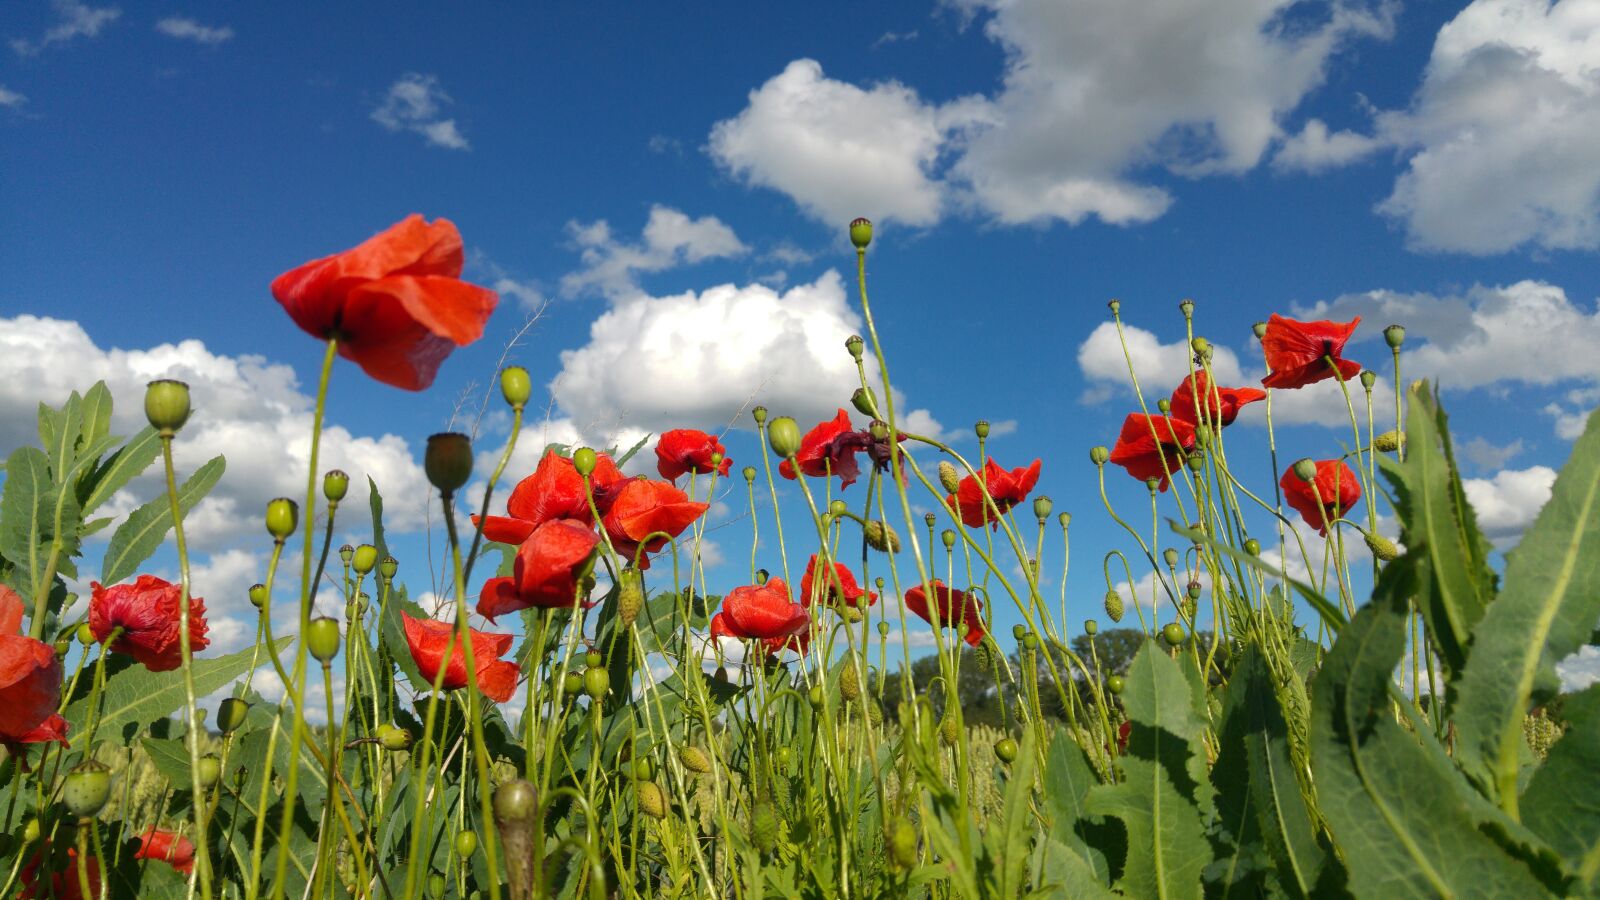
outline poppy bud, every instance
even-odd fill
[[[1041,525],[1048,519],[1053,506],[1051,499],[1048,496],[1042,495],[1035,498],[1033,502],[1033,510],[1036,517],[1039,521]]]
[[[531,819],[537,807],[537,796],[532,783],[522,779],[515,779],[501,784],[496,790],[493,797],[493,806],[494,816],[497,821],[525,821]]]
[[[478,844],[478,838],[474,831],[463,829],[457,833],[454,839],[454,848],[457,855],[464,860],[470,858],[477,848]]]
[[[847,702],[856,700],[861,694],[860,682],[854,659],[847,659],[842,669],[839,684],[839,691],[841,698]]]
[[[206,754],[200,758],[196,771],[202,788],[208,789],[215,785],[220,779],[221,773],[221,760],[216,754]]]
[[[944,529],[941,534],[941,539],[947,551],[952,550],[956,542],[956,533],[951,529]]]
[[[1109,301],[1107,305],[1113,316],[1118,315],[1120,310],[1120,300],[1114,298]]]
[[[174,380],[158,380],[148,383],[145,401],[145,409],[148,421],[163,437],[170,437],[183,427],[191,412],[191,405],[189,387],[186,383]]]
[[[222,734],[229,734],[237,730],[244,722],[249,709],[249,704],[244,700],[230,697],[223,700],[219,706],[217,724]]]
[[[1083,628],[1085,634],[1092,637],[1098,633],[1098,622],[1094,619],[1088,619],[1084,621]]]
[[[572,452],[572,462],[578,475],[586,478],[591,476],[597,465],[598,460],[596,452],[592,448],[582,447]]]
[[[500,374],[500,384],[503,397],[509,406],[515,410],[524,407],[531,395],[531,382],[529,374],[525,368],[518,366],[512,366],[502,370]]]
[[[306,645],[313,657],[324,664],[329,663],[338,652],[340,636],[337,620],[329,617],[317,617],[309,621],[306,636]]]
[[[863,217],[858,217],[849,224],[849,233],[852,244],[857,248],[863,250],[867,248],[873,238],[873,227],[871,221]]]
[[[712,772],[712,764],[710,758],[704,750],[698,747],[690,745],[685,745],[679,748],[679,759],[686,770],[701,774],[708,774]]]
[[[864,339],[859,335],[851,335],[845,342],[846,349],[855,360],[861,360],[864,353]]]
[[[1202,361],[1211,359],[1213,355],[1213,348],[1208,339],[1200,336],[1195,336],[1190,342],[1191,348],[1197,359]]]
[[[910,869],[916,864],[918,844],[916,830],[909,820],[902,816],[896,816],[885,828],[885,846],[889,857],[900,869]]]
[[[785,416],[773,420],[768,427],[768,439],[773,452],[783,459],[792,459],[801,447],[801,431],[793,418]]]
[[[1261,550],[1261,546],[1259,540],[1251,538],[1245,541],[1244,545],[1244,549],[1247,554],[1253,557],[1259,557]]]
[[[1403,345],[1406,333],[1406,329],[1402,326],[1395,324],[1385,328],[1383,332],[1385,340],[1390,347],[1397,350]]]
[[[432,897],[437,898],[442,898],[448,888],[448,881],[442,873],[434,872],[429,874],[429,892]]]
[[[1302,481],[1308,483],[1312,482],[1316,478],[1317,472],[1317,467],[1315,461],[1309,458],[1303,458],[1293,463],[1292,470],[1295,476]]]
[[[36,817],[30,817],[26,823],[23,832],[23,840],[24,844],[31,844],[39,840],[42,835],[42,822]]]
[[[666,816],[667,808],[664,794],[660,787],[652,781],[637,781],[636,786],[636,800],[639,810],[647,815],[660,820]]]
[[[821,686],[812,686],[808,692],[808,702],[813,710],[820,710],[823,706],[825,702],[825,698]]]
[[[325,473],[323,481],[323,492],[326,499],[333,503],[341,502],[347,494],[350,480],[348,474],[338,469],[333,469]]]
[[[958,491],[960,482],[959,474],[953,464],[947,461],[940,461],[937,467],[939,482],[946,492],[954,494]]]
[[[1018,747],[1015,740],[1009,737],[1005,737],[996,742],[993,749],[997,758],[1004,763],[1009,764],[1015,761],[1018,755]]]
[[[397,571],[398,566],[398,562],[393,556],[385,556],[379,565],[380,575],[387,580],[393,578]]]
[[[1364,535],[1365,543],[1376,558],[1382,561],[1391,561],[1399,556],[1399,551],[1396,545],[1386,537],[1376,532],[1369,532]]]
[[[751,829],[752,841],[760,853],[769,854],[776,848],[779,831],[779,821],[771,802],[759,799],[754,805],[751,816]]]
[[[269,533],[277,541],[284,541],[295,532],[298,521],[298,508],[294,501],[286,498],[276,498],[268,502],[266,513],[266,526]]]
[[[1109,459],[1109,449],[1103,446],[1096,446],[1091,448],[1090,453],[1091,461],[1098,467],[1103,467]]]
[[[75,630],[75,637],[81,645],[86,647],[96,642],[95,641],[93,630],[88,623],[81,623]]]
[[[766,422],[768,417],[768,410],[763,406],[757,406],[753,408],[752,413],[755,422],[760,425]]]
[[[267,591],[265,585],[259,583],[251,586],[248,590],[248,595],[251,602],[257,609],[264,609],[268,599]]]
[[[755,575],[755,579],[757,586],[765,585],[769,577],[770,577],[768,571],[764,569],[758,569]]]
[[[1372,444],[1373,449],[1382,452],[1395,452],[1405,445],[1405,433],[1395,430],[1389,430],[1375,437]]]
[[[1172,622],[1163,627],[1162,634],[1163,639],[1170,645],[1175,647],[1180,645],[1184,642],[1186,635],[1183,626],[1176,622]]]
[[[430,483],[440,491],[442,495],[449,496],[466,484],[471,475],[473,463],[471,441],[465,434],[450,432],[432,435],[428,438],[425,452],[424,469]]]
[[[89,760],[78,765],[66,775],[62,789],[62,802],[72,814],[81,819],[92,818],[102,810],[109,798],[111,776],[108,768],[97,761]]]
[[[1113,674],[1106,679],[1106,687],[1108,691],[1114,695],[1120,695],[1125,688],[1125,679],[1120,675]]]
[[[877,629],[880,637],[888,637],[890,630],[889,622],[880,620],[877,624]]]
[[[354,556],[355,549],[351,544],[344,544],[339,551],[339,555],[344,566],[350,566]]]
[[[742,469],[742,474],[748,485],[753,483],[757,475],[757,470],[752,466],[747,466]]]
[[[369,544],[363,544],[356,548],[353,555],[353,568],[359,575],[367,575],[378,563],[377,548]]]
[[[1170,568],[1176,567],[1179,560],[1179,555],[1175,548],[1166,548],[1163,552],[1163,559]]]
[[[1124,605],[1119,593],[1114,590],[1108,590],[1104,599],[1104,610],[1113,623],[1120,623],[1124,613]]]
[[[644,590],[642,582],[642,573],[632,567],[622,570],[619,581],[618,606],[618,616],[624,627],[632,626],[644,604]]]
[[[1376,374],[1370,370],[1363,370],[1360,374],[1359,378],[1362,385],[1368,391],[1372,390],[1376,381]]]
[[[896,533],[884,522],[880,520],[871,520],[864,525],[863,533],[866,543],[871,547],[881,552],[894,553],[900,552],[900,542]]]
[[[961,735],[961,726],[953,712],[945,715],[939,726],[940,739],[949,746],[953,746],[959,742]]]
[[[610,691],[610,680],[609,673],[605,668],[598,666],[593,666],[586,669],[583,675],[585,693],[593,700],[603,699]]]
[[[975,434],[981,440],[987,439],[990,433],[991,428],[990,423],[986,420],[979,420],[974,427]]]

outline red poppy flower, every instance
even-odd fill
[[[781,579],[771,578],[762,586],[745,585],[735,588],[723,599],[721,609],[712,619],[710,629],[712,636],[760,640],[772,654],[788,646],[804,654],[809,638],[810,615],[805,606],[792,600],[786,585]]]
[[[177,833],[153,828],[139,835],[140,845],[134,856],[135,859],[159,860],[167,863],[178,872],[186,876],[192,873],[196,849],[191,840]]]
[[[649,535],[659,532],[676,537],[708,509],[710,504],[691,501],[686,494],[669,483],[636,478],[621,484],[610,499],[601,521],[616,551],[631,560]],[[645,552],[656,552],[664,546],[668,539],[659,535],[645,543]],[[648,560],[641,560],[640,568],[648,568]]]
[[[1234,422],[1243,406],[1264,399],[1267,392],[1254,388],[1222,388],[1211,385],[1205,371],[1199,369],[1185,379],[1170,397],[1171,417],[1196,425],[1202,424],[1228,426]]]
[[[1346,464],[1339,460],[1316,461],[1316,477],[1310,482],[1302,481],[1291,468],[1283,473],[1280,483],[1286,502],[1299,513],[1306,522],[1317,529],[1319,534],[1326,535],[1326,523],[1331,523],[1349,511],[1363,496],[1358,475]]]
[[[61,869],[40,873],[49,864],[50,846],[46,844],[37,850],[20,872],[22,888],[19,900],[33,900],[40,897],[49,897],[55,900],[85,900],[80,884],[76,849],[69,846],[66,851],[66,859]],[[98,858],[91,857],[85,867],[92,898],[99,896],[101,884],[101,868]],[[47,881],[40,878],[42,874],[46,875]]]
[[[483,695],[497,702],[506,702],[514,693],[519,674],[517,663],[497,659],[512,648],[513,635],[484,632],[469,628],[473,646],[478,686]],[[431,683],[438,673],[446,650],[456,629],[453,624],[430,619],[416,619],[402,611],[402,618],[408,647],[421,675]],[[468,687],[465,650],[461,641],[457,640],[446,665],[442,688],[447,691]]]
[[[0,741],[11,743],[30,743],[32,735],[53,717],[59,704],[63,673],[62,666],[49,645],[19,633],[24,611],[23,599],[8,587],[0,584]]]
[[[983,494],[983,486],[987,488],[999,512],[1003,514],[1024,500],[1037,483],[1040,473],[1041,461],[1037,459],[1028,467],[1006,471],[989,458],[980,474],[983,484],[979,483],[979,475],[968,475],[960,480],[956,494],[947,496],[946,503],[957,510],[964,524],[975,528],[988,524],[998,528],[999,518],[990,518],[988,505]]]
[[[514,561],[514,576],[491,578],[484,584],[477,607],[477,612],[493,623],[500,614],[535,607],[546,608],[571,607],[577,604],[579,578],[599,542],[599,537],[583,522],[561,518],[541,524],[521,545]]]
[[[154,576],[141,574],[133,585],[116,585],[108,589],[93,581],[89,614],[89,624],[97,641],[104,643],[116,627],[124,631],[110,649],[132,656],[152,671],[166,671],[178,668],[181,664],[180,620],[181,588]],[[190,596],[189,622],[191,651],[196,653],[208,647],[204,600]]]
[[[656,452],[658,459],[658,471],[663,478],[674,480],[686,473],[707,474],[715,470],[724,477],[729,474],[731,463],[721,442],[716,438],[702,431],[690,429],[678,429],[664,432],[658,441]],[[722,454],[721,462],[716,466],[711,465],[713,454]]]
[[[442,218],[428,224],[421,215],[413,214],[352,249],[303,264],[275,278],[270,291],[300,328],[321,340],[337,336],[339,354],[357,363],[368,375],[385,384],[409,390],[423,390],[431,384],[441,363],[454,348],[478,340],[499,299],[495,292],[460,280],[464,259],[463,242],[454,224]]]
[[[1195,444],[1194,426],[1182,419],[1134,413],[1126,418],[1116,443],[1110,452],[1109,461],[1125,468],[1132,476],[1141,480],[1158,479],[1160,491],[1168,490],[1169,474],[1177,471],[1184,465],[1184,453]]]
[[[847,487],[857,479],[860,471],[855,454],[867,449],[872,442],[870,434],[853,430],[847,410],[840,408],[835,418],[821,423],[813,428],[803,437],[794,461],[798,463],[800,472],[811,477],[839,476],[842,487]],[[796,478],[795,468],[788,459],[780,463],[780,475],[791,480]]]
[[[858,585],[850,569],[842,563],[834,562],[833,567],[837,581],[824,574],[815,574],[820,555],[812,554],[803,575],[801,585],[802,602],[808,606],[818,602],[834,607],[853,606],[864,593],[868,598],[867,606],[874,605],[878,599],[876,592],[869,592]]]
[[[533,474],[518,483],[507,500],[508,517],[490,516],[483,518],[483,534],[487,540],[520,545],[540,524],[559,519],[574,519],[585,522],[593,520],[582,478],[577,472],[571,459],[549,450],[540,461]],[[627,479],[607,454],[597,454],[596,467],[589,477],[597,504],[603,509],[609,490]],[[474,525],[479,517],[473,516]]]
[[[1118,726],[1117,737],[1117,743],[1119,752],[1126,752],[1131,734],[1132,726],[1131,720],[1125,720]]]
[[[953,628],[956,622],[963,622],[967,625],[966,643],[977,647],[986,633],[981,612],[982,606],[981,600],[974,594],[953,590],[935,579],[932,584],[938,604],[938,623],[934,619],[923,586],[919,585],[910,588],[904,594],[904,603],[906,608],[930,623]]]
[[[1331,358],[1341,378],[1346,381],[1359,374],[1362,368],[1359,363],[1341,358],[1342,350],[1360,321],[1360,316],[1345,324],[1328,321],[1302,322],[1272,314],[1261,340],[1270,373],[1261,380],[1264,386],[1272,388],[1299,388],[1334,376],[1335,371],[1325,358]]]

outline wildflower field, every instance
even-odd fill
[[[184,519],[227,474],[223,457],[185,471],[173,451],[207,414],[180,380],[154,379],[143,397],[116,397],[101,383],[38,411],[38,442],[9,454],[0,504],[0,896],[85,897],[875,897],[1592,896],[1600,883],[1600,686],[1559,696],[1554,664],[1600,639],[1600,421],[1591,416],[1537,519],[1499,563],[1466,496],[1446,416],[1434,385],[1406,381],[1406,323],[1381,325],[1385,355],[1347,351],[1358,321],[1300,321],[1265,309],[1252,337],[1268,373],[1258,384],[1220,384],[1202,310],[1181,303],[1186,378],[1152,385],[1127,356],[1134,401],[1118,433],[1086,436],[1082,453],[995,459],[982,421],[971,453],[910,425],[890,378],[904,345],[876,328],[869,286],[873,224],[849,223],[863,332],[835,349],[853,360],[860,386],[821,423],[754,406],[754,456],[732,459],[720,436],[680,427],[625,447],[548,446],[530,471],[510,466],[533,392],[529,372],[511,365],[496,373],[511,436],[487,474],[466,433],[434,434],[424,451],[443,591],[424,591],[427,564],[390,553],[382,483],[356,504],[349,475],[319,463],[325,399],[353,378],[388,384],[397,411],[431,384],[451,350],[481,339],[499,298],[462,277],[466,249],[453,223],[412,215],[352,248],[290,268],[262,289],[323,352],[303,492],[252,511],[271,556],[249,598],[261,614],[249,647],[211,653],[206,598],[192,594]],[[1338,384],[1350,429],[1315,446],[1278,439],[1270,423],[1273,402],[1319,381]],[[701,553],[713,501],[747,513],[749,555],[709,573]],[[1040,568],[1046,544],[1056,559],[1104,573],[1105,595],[1048,591]],[[1098,481],[1101,505],[1061,510],[1039,488],[1042,477]],[[106,502],[149,469],[167,489],[112,518]],[[1073,561],[1073,531],[1114,533],[1120,550]],[[111,434],[112,404],[143,404],[149,427],[132,435]],[[933,627],[929,653],[890,637],[918,619]],[[1272,471],[1229,466],[1256,440],[1266,440]],[[1149,502],[1116,505],[1105,485],[1131,478]],[[1243,407],[1266,409],[1265,432],[1230,428]],[[148,571],[158,552],[176,558],[175,582]],[[86,539],[112,527],[96,573]],[[273,623],[274,600],[299,610],[292,629]],[[320,615],[313,601],[331,588],[344,614]],[[1398,519],[1398,542],[1381,533],[1379,515]],[[1380,372],[1395,396],[1374,398]]]

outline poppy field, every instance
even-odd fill
[[[183,471],[173,457],[198,409],[181,381],[153,380],[142,400],[149,426],[131,437],[110,434],[112,395],[103,382],[39,411],[38,440],[6,458],[0,509],[0,897],[789,898],[1593,896],[1600,888],[1600,686],[1561,696],[1554,665],[1600,636],[1600,420],[1591,416],[1541,513],[1513,550],[1496,552],[1468,501],[1437,386],[1407,381],[1405,323],[1382,325],[1384,358],[1356,358],[1346,348],[1362,321],[1297,321],[1264,309],[1253,336],[1268,375],[1257,384],[1218,384],[1201,310],[1183,301],[1188,377],[1152,385],[1126,356],[1135,402],[1116,434],[1083,435],[1088,452],[996,460],[979,421],[974,454],[914,430],[889,377],[904,346],[875,327],[867,273],[874,228],[863,218],[849,224],[864,332],[836,350],[852,358],[861,386],[821,423],[752,407],[753,457],[734,459],[721,436],[688,427],[662,431],[631,447],[547,446],[530,471],[511,464],[534,394],[529,372],[512,365],[495,373],[511,439],[487,473],[467,433],[437,433],[426,444],[435,560],[407,559],[386,540],[383,483],[361,504],[347,474],[318,465],[326,398],[347,378],[391,385],[398,415],[456,348],[484,339],[498,295],[461,278],[467,251],[454,224],[414,214],[350,249],[292,267],[262,289],[322,351],[304,492],[253,511],[271,558],[248,598],[261,612],[250,647],[212,653],[205,598],[192,595],[184,518],[227,474],[223,457]],[[1323,381],[1338,383],[1350,429],[1320,446],[1289,442],[1271,429],[1273,399]],[[1121,549],[1077,564],[1104,573],[1105,594],[1084,595],[1040,571],[1046,542],[1070,565],[1073,528],[1116,534]],[[745,516],[749,551],[709,576],[701,549],[717,502]],[[1098,483],[1101,506],[1061,510],[1041,489],[1053,480]],[[112,495],[153,471],[166,488],[113,516]],[[1269,423],[1261,434],[1230,428],[1243,408],[1259,404]],[[332,586],[344,615],[319,615],[315,598]],[[1139,504],[1114,503],[1109,483],[1137,486]],[[85,539],[110,532],[97,571]],[[175,582],[152,574],[159,553],[174,559]],[[931,627],[931,647],[914,650],[904,633]],[[275,602],[298,609],[292,629],[271,615]],[[1122,337],[1125,311],[1112,300],[1108,317]],[[425,590],[437,562],[445,590]],[[1374,397],[1382,373],[1395,396]]]

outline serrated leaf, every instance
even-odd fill
[[[1596,684],[1565,700],[1564,709],[1569,726],[1566,732],[1552,747],[1543,765],[1536,771],[1522,796],[1520,805],[1528,828],[1548,841],[1588,886],[1595,887],[1600,868],[1600,684]]]
[[[0,555],[13,562],[26,577],[30,594],[42,576],[45,565],[41,550],[50,540],[50,521],[54,511],[54,486],[49,470],[49,460],[43,451],[29,447],[19,447],[8,457],[6,480],[0,498]]]
[[[190,761],[185,739],[180,738],[162,738],[144,737],[142,741],[142,746],[154,766],[175,790],[183,791],[191,789]]]
[[[122,446],[119,450],[86,476],[85,480],[90,487],[83,500],[82,509],[84,514],[91,512],[110,499],[115,493],[148,468],[160,453],[160,438],[155,430],[147,426]]]
[[[88,445],[110,435],[110,422],[113,409],[113,398],[105,382],[99,380],[83,395],[81,420],[82,424],[82,443]]]
[[[140,565],[158,549],[173,524],[169,497],[162,495],[137,508],[113,534],[104,559],[100,581],[108,585],[122,581],[135,573]],[[196,470],[178,489],[179,508],[186,513],[213,488],[224,472],[226,460],[218,455]]]
[[[1516,819],[1517,746],[1523,741],[1522,722],[1530,706],[1553,696],[1560,686],[1554,665],[1584,644],[1600,615],[1600,416],[1593,415],[1552,487],[1551,497],[1507,561],[1503,590],[1474,631],[1472,652],[1460,681],[1455,720],[1459,733],[1456,756],[1465,770]]]
[[[57,417],[53,419],[50,441],[40,444],[49,456],[51,470],[59,482],[63,481],[62,474],[69,470],[75,460],[82,428],[82,397],[74,390]]]
[[[1105,886],[1099,873],[1091,868],[1078,854],[1052,836],[1046,836],[1040,841],[1043,854],[1042,885],[1043,896],[1055,898],[1089,898],[1093,900],[1109,900],[1118,896],[1114,894]]]
[[[1054,842],[1079,859],[1083,868],[1103,887],[1109,882],[1110,872],[1104,853],[1088,844],[1079,833],[1079,825],[1088,819],[1085,802],[1091,788],[1099,783],[1088,763],[1083,750],[1064,729],[1058,729],[1049,749],[1044,775],[1042,804],[1051,817],[1049,834]]]

